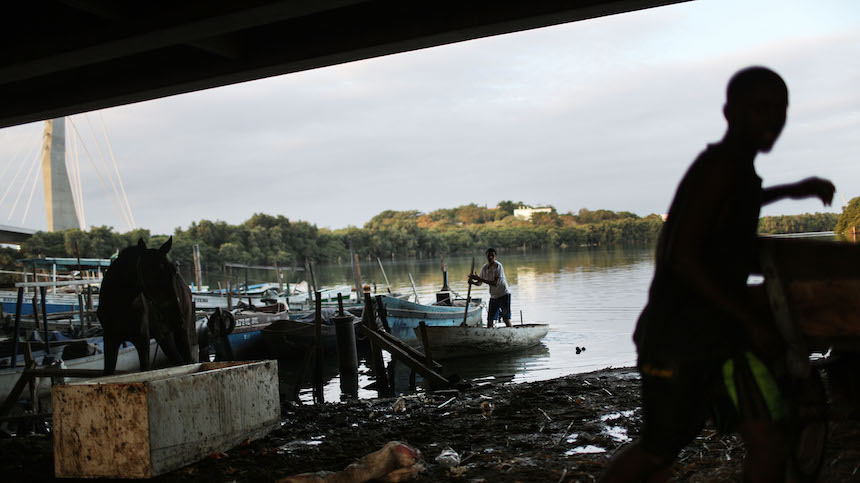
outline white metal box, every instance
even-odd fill
[[[215,451],[225,451],[247,439],[258,439],[279,426],[280,418],[277,361],[225,362],[201,363],[126,375],[105,377],[52,387],[55,473],[57,477],[147,478],[168,472],[196,461]]]

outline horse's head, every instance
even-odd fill
[[[186,297],[190,298],[184,281],[177,271],[176,266],[167,259],[167,255],[172,245],[172,237],[157,249],[147,248],[142,239],[137,242],[140,254],[138,261],[137,274],[139,286],[143,294],[149,301],[156,314],[166,322],[170,329],[175,329],[174,325],[181,326],[190,308],[190,301],[186,300]]]
[[[139,257],[137,263],[137,276],[140,289],[144,296],[150,303],[150,326],[159,343],[170,339],[175,340],[176,334],[184,334],[192,345],[196,345],[196,333],[194,329],[194,318],[190,290],[173,263],[166,258],[172,244],[172,237],[157,249],[147,248],[142,239],[138,240]],[[181,348],[182,353],[186,352],[186,348]]]

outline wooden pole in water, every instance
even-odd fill
[[[379,318],[382,324],[383,328],[387,333],[391,334],[391,329],[387,320],[387,314],[382,295],[377,295],[376,297],[378,318]]]
[[[14,322],[14,329],[12,350],[11,367],[14,368],[16,367],[18,347],[21,314],[23,305],[24,287],[19,287],[18,289],[16,307],[16,312]]]
[[[415,303],[419,303],[419,299],[413,278],[411,272],[409,272],[409,276],[415,299]]]
[[[390,284],[387,278],[387,276],[384,269],[380,259],[377,256],[377,260],[381,270],[387,286],[387,289],[388,293],[392,293],[391,291]]]
[[[307,298],[309,308],[313,301],[313,289],[310,274],[311,273],[310,268],[309,262],[307,258],[305,258],[304,261],[306,275],[305,280],[307,287]]]
[[[355,331],[352,316],[345,316],[343,306],[343,298],[341,293],[338,293],[338,315],[333,318],[336,334],[336,342],[338,357],[339,369],[341,377],[341,393],[350,398],[357,398],[358,394],[357,352],[355,341]]]
[[[202,290],[202,264],[199,247],[199,244],[194,244],[192,253],[193,257],[194,267],[195,273],[194,273],[197,290]]]
[[[381,348],[371,339],[370,345],[371,349],[370,355],[372,368],[376,379],[376,387],[380,397],[384,397],[388,392],[389,386]],[[362,322],[368,331],[377,331],[376,318],[373,306],[373,300],[371,294],[364,292],[365,306],[362,317]]]
[[[427,330],[425,321],[419,321],[419,329],[421,336],[421,341],[423,349],[424,349],[425,361],[428,367],[433,367],[433,362],[430,343],[429,339],[427,335]]]
[[[228,310],[232,310],[232,289],[231,284],[229,278],[226,282],[227,311]]]
[[[466,304],[463,321],[461,325],[466,326],[470,305],[470,300],[471,300],[470,296],[471,290],[472,285],[471,280],[469,280],[467,292]],[[474,272],[475,262],[475,258],[473,256],[470,271],[471,276]]]
[[[248,303],[250,307],[254,307],[250,296],[248,292],[249,286],[249,276],[248,272],[249,270],[247,266],[245,268],[245,273],[244,292],[248,299]]]
[[[315,279],[315,274],[312,261],[308,260],[308,262],[310,281],[312,282],[314,293],[316,291],[318,299],[321,295],[321,293]]]
[[[41,308],[41,312],[44,324],[44,337],[46,356],[50,355],[49,332],[47,315],[46,310],[46,292],[47,288],[43,286],[39,287]]]
[[[354,259],[356,275],[358,284],[358,288],[360,292],[364,292],[362,278],[360,270],[360,264],[358,254],[355,254]]]
[[[83,337],[84,327],[84,312],[85,308],[83,299],[82,292],[79,286],[75,286],[75,291],[77,296],[78,302],[78,309],[80,325],[81,332],[81,336]]]
[[[324,404],[323,385],[323,346],[322,335],[321,292],[317,291],[315,294],[315,339],[316,343],[314,349],[316,354],[315,359],[314,373],[313,377],[315,401],[319,404]]]
[[[351,261],[354,280],[355,291],[356,295],[356,302],[361,301],[362,291],[359,277],[357,269],[357,263],[356,256],[353,250],[351,239],[349,242],[350,260]]]
[[[92,286],[88,284],[87,287],[86,297],[86,301],[87,309],[85,313],[87,321],[87,328],[91,328],[92,324],[92,315],[93,305],[92,290]]]

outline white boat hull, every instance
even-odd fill
[[[139,359],[136,349],[130,343],[125,347],[121,347],[118,354],[116,370],[133,372],[140,371]],[[104,370],[104,354],[96,354],[94,355],[63,361],[61,367],[65,369],[89,369]],[[22,375],[23,367],[0,369],[0,401],[4,401]],[[161,348],[156,349],[157,343],[154,339],[150,341],[150,356],[153,360],[152,368],[165,367],[168,363],[168,359]],[[51,383],[51,377],[38,378],[37,392],[39,397],[46,397],[50,395]],[[20,399],[29,399],[29,390],[25,388]],[[66,382],[83,380],[79,378],[64,378]]]
[[[490,328],[484,326],[474,327],[452,326],[427,326],[426,330],[431,354],[434,359],[446,359],[509,352],[537,345],[547,335],[549,328],[548,324],[531,323],[507,327],[503,325]],[[423,344],[423,339],[420,328],[414,328],[415,334]]]

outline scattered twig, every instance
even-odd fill
[[[605,388],[600,388],[604,391],[610,396],[614,396],[613,395],[610,391]]]
[[[566,437],[568,433],[574,422],[572,421],[571,421],[562,436],[558,441],[556,444],[556,445],[561,444],[561,443]]]
[[[546,413],[543,409],[539,408],[537,408],[549,422],[552,422],[552,420]]]
[[[443,403],[436,407],[438,408],[436,409],[441,408],[447,405],[456,399],[456,396],[455,396],[453,397],[452,397]]]
[[[567,468],[564,468],[561,475],[560,480],[559,478],[558,483],[562,483],[564,480],[568,471]]]

